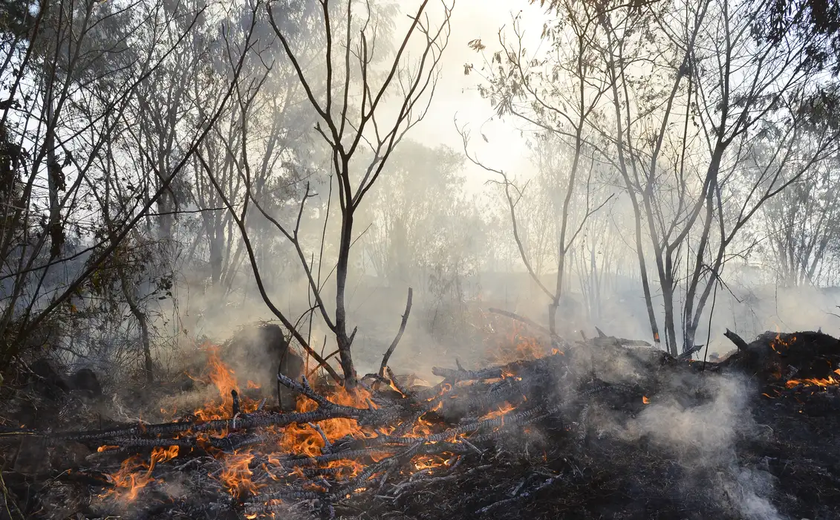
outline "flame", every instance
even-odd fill
[[[222,470],[212,474],[232,496],[257,495],[264,484],[254,480],[253,468],[262,467],[268,478],[278,481],[295,476],[308,480],[312,477],[299,467],[290,472],[280,462],[282,456],[289,454],[315,457],[323,454],[327,443],[331,444],[346,438],[360,439],[392,434],[396,427],[377,429],[362,427],[354,419],[338,418],[318,422],[317,428],[308,424],[295,424],[268,429],[272,433],[278,435],[278,453],[267,453],[257,465],[254,454],[249,450],[228,453],[206,446],[207,451],[222,464]],[[256,410],[259,402],[239,393],[240,385],[233,370],[222,361],[217,347],[209,346],[204,349],[207,354],[207,368],[199,381],[214,383],[220,398],[213,399],[192,413],[198,420],[229,419],[233,411],[232,390],[240,394],[239,410],[243,413],[250,413]],[[134,456],[123,461],[120,470],[110,476],[115,488],[102,496],[116,494],[130,501],[135,500],[142,489],[155,481],[152,475],[155,465],[178,456],[178,446],[155,447],[148,462]],[[369,392],[360,388],[350,392],[342,387],[324,389],[315,384],[317,392],[335,404],[359,408],[376,407]],[[360,461],[343,459],[319,464],[312,470],[329,470],[329,476],[344,480],[360,475],[365,467]],[[402,435],[410,437],[426,437],[436,430],[427,417],[421,416],[411,426],[410,432]],[[413,460],[414,470],[431,469],[451,462],[442,457],[422,455]],[[200,445],[207,443],[211,435],[225,437],[229,432],[187,432],[180,434],[196,437]],[[303,413],[317,409],[317,403],[303,396],[298,396],[296,412]],[[501,417],[514,408],[511,404],[506,404],[484,418]],[[442,405],[439,398],[452,389],[451,385],[444,385],[438,396],[430,398],[430,402],[438,401],[432,411],[439,409]],[[535,340],[526,340],[520,343],[526,349],[539,347]],[[391,455],[387,451],[370,455],[375,462]],[[324,491],[323,486],[311,482],[304,487]],[[104,445],[99,447],[100,452],[117,447]],[[248,380],[247,388],[260,388]],[[161,409],[163,415],[169,410]]]
[[[120,495],[127,501],[132,501],[136,499],[142,489],[155,480],[152,476],[152,472],[156,464],[175,458],[179,452],[179,447],[175,445],[167,448],[161,447],[155,447],[152,451],[150,460],[148,464],[137,456],[130,457],[122,462],[120,470],[113,474],[109,475],[115,487],[124,490]],[[115,493],[112,489],[102,496],[107,496]],[[108,448],[104,446],[100,448]]]
[[[439,455],[418,455],[413,458],[411,462],[412,466],[411,473],[418,472],[416,471],[431,470],[448,466],[452,463],[452,459],[448,459],[443,456],[444,454]]]
[[[254,457],[250,450],[242,453],[236,452],[232,454],[225,456],[224,461],[225,466],[219,478],[219,479],[233,496],[240,496],[246,493],[253,494],[257,493],[260,486],[256,485],[251,479],[253,473],[249,466]]]
[[[815,378],[807,378],[799,380],[797,379],[791,379],[786,382],[786,387],[790,388],[801,385],[808,386],[815,386],[824,387],[840,385],[840,379],[830,375],[826,378],[819,379]],[[840,377],[840,367],[832,372]]]
[[[235,372],[224,363],[219,356],[218,347],[210,345],[203,349],[208,353],[209,379],[216,387],[221,398],[221,404],[211,401],[206,403],[203,407],[194,411],[194,415],[201,421],[230,418],[233,406],[232,390],[241,395],[239,385],[235,376]],[[241,396],[240,405],[242,412],[249,413],[256,410],[259,403],[255,400]],[[248,381],[247,388],[260,388],[255,383]]]
[[[497,345],[490,349],[488,356],[493,363],[500,364],[507,364],[515,361],[524,360],[532,360],[544,357],[548,352],[545,346],[534,336],[528,335],[524,325],[517,323],[513,323],[509,332]]]
[[[177,457],[179,453],[179,446],[174,445],[167,448],[157,447],[153,449],[151,461],[152,462],[151,466],[153,467],[155,463],[168,461]]]
[[[293,424],[286,427],[280,445],[281,449],[287,452],[310,456],[320,455],[325,445],[324,440],[319,432],[314,428],[308,425]],[[338,418],[320,421],[320,427],[329,442],[333,442],[339,439],[349,436],[355,438],[374,435],[369,432],[364,432],[355,419]],[[341,387],[328,396],[329,400],[337,404],[356,407],[366,407],[370,395],[365,389],[358,389],[353,393],[348,392],[345,388]],[[305,397],[298,397],[296,412],[308,412],[317,409],[317,403]]]
[[[648,404],[651,402],[647,396],[643,396],[642,398],[643,404],[647,405]]]
[[[132,501],[136,499],[140,490],[154,480],[151,476],[151,471],[148,464],[140,460],[140,456],[133,456],[123,461],[118,472],[110,475],[112,481],[118,491],[110,490],[103,495],[106,496],[117,493],[123,498],[128,501]],[[148,469],[144,474],[143,469]]]
[[[502,425],[504,425],[504,416],[515,408],[513,405],[508,402],[503,403],[497,410],[484,415],[479,420],[486,420],[493,419],[497,417],[502,417]]]

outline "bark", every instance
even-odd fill
[[[344,383],[346,387],[353,388],[356,384],[356,375],[351,353],[353,335],[347,336],[347,319],[345,298],[350,249],[352,242],[352,231],[354,219],[352,206],[349,206],[342,211],[342,224],[338,259],[336,271],[337,282],[336,291],[336,317],[335,324],[340,363],[344,374]]]
[[[57,159],[55,147],[55,132],[53,102],[53,85],[54,75],[47,65],[47,77],[44,95],[45,124],[46,128],[44,146],[46,153],[48,176],[49,215],[48,226],[50,241],[50,259],[60,256],[64,240],[64,235],[61,222],[59,190],[63,189],[64,183],[62,169]]]
[[[150,347],[150,338],[147,317],[145,313],[140,307],[136,296],[133,291],[134,285],[128,279],[121,265],[117,269],[119,276],[123,294],[132,314],[137,321],[141,332],[141,344],[143,352],[144,362],[144,374],[147,382],[151,384],[154,380],[154,370]]]

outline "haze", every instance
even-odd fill
[[[452,4],[428,3],[418,29],[405,14],[416,12],[419,2],[353,3],[348,25],[346,5],[331,4],[331,62],[319,4],[292,0],[265,5],[242,2],[126,2],[115,0],[90,6],[89,19],[53,20],[33,3],[6,10],[1,94],[3,147],[2,332],[5,363],[49,344],[66,363],[120,368],[112,376],[154,379],[178,369],[185,353],[204,342],[222,343],[237,329],[260,320],[276,321],[299,348],[319,357],[341,350],[329,363],[347,379],[375,370],[399,328],[410,287],[414,293],[406,331],[389,364],[425,377],[441,357],[479,364],[499,309],[525,317],[569,341],[603,332],[702,358],[731,350],[722,333],[729,327],[747,338],[773,329],[840,331],[838,172],[837,91],[831,54],[816,60],[814,49],[829,48],[824,35],[791,26],[781,33],[759,30],[775,13],[762,2],[664,2],[600,13],[595,5],[471,0]],[[406,51],[396,56],[405,32],[414,27]]]

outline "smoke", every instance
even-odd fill
[[[676,377],[668,381],[667,388],[661,393],[635,418],[628,421],[620,435],[624,440],[635,442],[645,438],[654,445],[673,454],[686,471],[686,486],[716,502],[725,509],[732,509],[745,519],[782,519],[768,498],[774,493],[773,477],[767,472],[739,461],[735,446],[739,440],[759,436],[761,431],[752,418],[749,405],[750,386],[740,377],[715,375],[697,376]]]

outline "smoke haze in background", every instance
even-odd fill
[[[512,232],[499,189],[486,183],[493,176],[466,161],[461,171],[459,204],[470,205],[491,232],[468,229],[476,238],[470,245],[441,243],[464,258],[465,269],[442,276],[433,270],[445,268],[451,257],[413,268],[405,279],[386,278],[372,266],[367,249],[374,232],[363,233],[354,249],[347,297],[351,323],[360,327],[353,349],[361,372],[372,370],[396,332],[408,286],[414,286],[415,302],[406,334],[390,362],[398,371],[404,366],[428,378],[431,365],[454,361],[481,346],[467,344],[470,329],[478,326],[476,310],[499,306],[546,324],[548,300],[528,277],[513,243]],[[533,130],[511,117],[498,119],[488,101],[480,96],[476,87],[482,81],[476,74],[464,75],[464,63],[479,64],[480,56],[466,44],[477,37],[493,49],[501,26],[510,26],[511,16],[521,12],[526,35],[537,43],[545,13],[537,6],[495,0],[487,2],[460,2],[453,13],[453,36],[441,64],[440,80],[428,115],[407,137],[429,148],[444,145],[459,153],[463,151],[454,118],[472,129],[470,145],[485,163],[508,172],[524,182],[539,175],[532,148]],[[840,334],[840,318],[834,315],[840,293],[805,287],[779,288],[767,261],[755,257],[746,263],[736,259],[727,264],[722,276],[726,284],[715,291],[713,321],[708,323],[712,299],[705,309],[696,343],[709,343],[708,352],[723,355],[733,347],[721,334],[728,327],[748,339],[766,330],[821,329],[829,334]],[[588,281],[573,271],[567,277],[567,292],[557,323],[566,337],[592,336],[596,326],[613,335],[651,341],[645,308],[631,241],[621,235],[622,228],[605,230],[605,236],[581,236],[582,245],[592,243],[599,256],[606,241],[613,250],[615,272],[605,272],[597,312],[582,292]],[[182,292],[180,326],[192,337],[207,337],[220,342],[245,323],[274,319],[256,294],[247,261],[237,282],[241,289],[231,296]],[[271,296],[295,317],[309,307],[306,285],[293,258],[266,262],[274,280],[267,286]],[[336,346],[325,324],[316,319],[306,333],[317,349],[330,353]],[[619,195],[605,218],[611,226],[633,219],[626,198]],[[435,220],[421,221],[423,242],[411,244],[414,251],[429,248],[436,234]],[[456,292],[436,293],[430,282],[436,275],[441,282],[460,286]],[[378,223],[376,215],[368,214],[358,227],[360,231]],[[434,165],[418,163],[411,175],[424,176]],[[550,263],[542,269],[546,285],[554,282]],[[315,218],[304,231],[317,235],[321,222]],[[413,262],[409,249],[397,250],[395,254]],[[324,300],[330,305],[335,299],[327,285]],[[654,294],[654,306],[661,312],[662,296]],[[396,35],[402,27],[401,14],[394,20]],[[526,199],[520,204],[524,212],[530,202]]]

